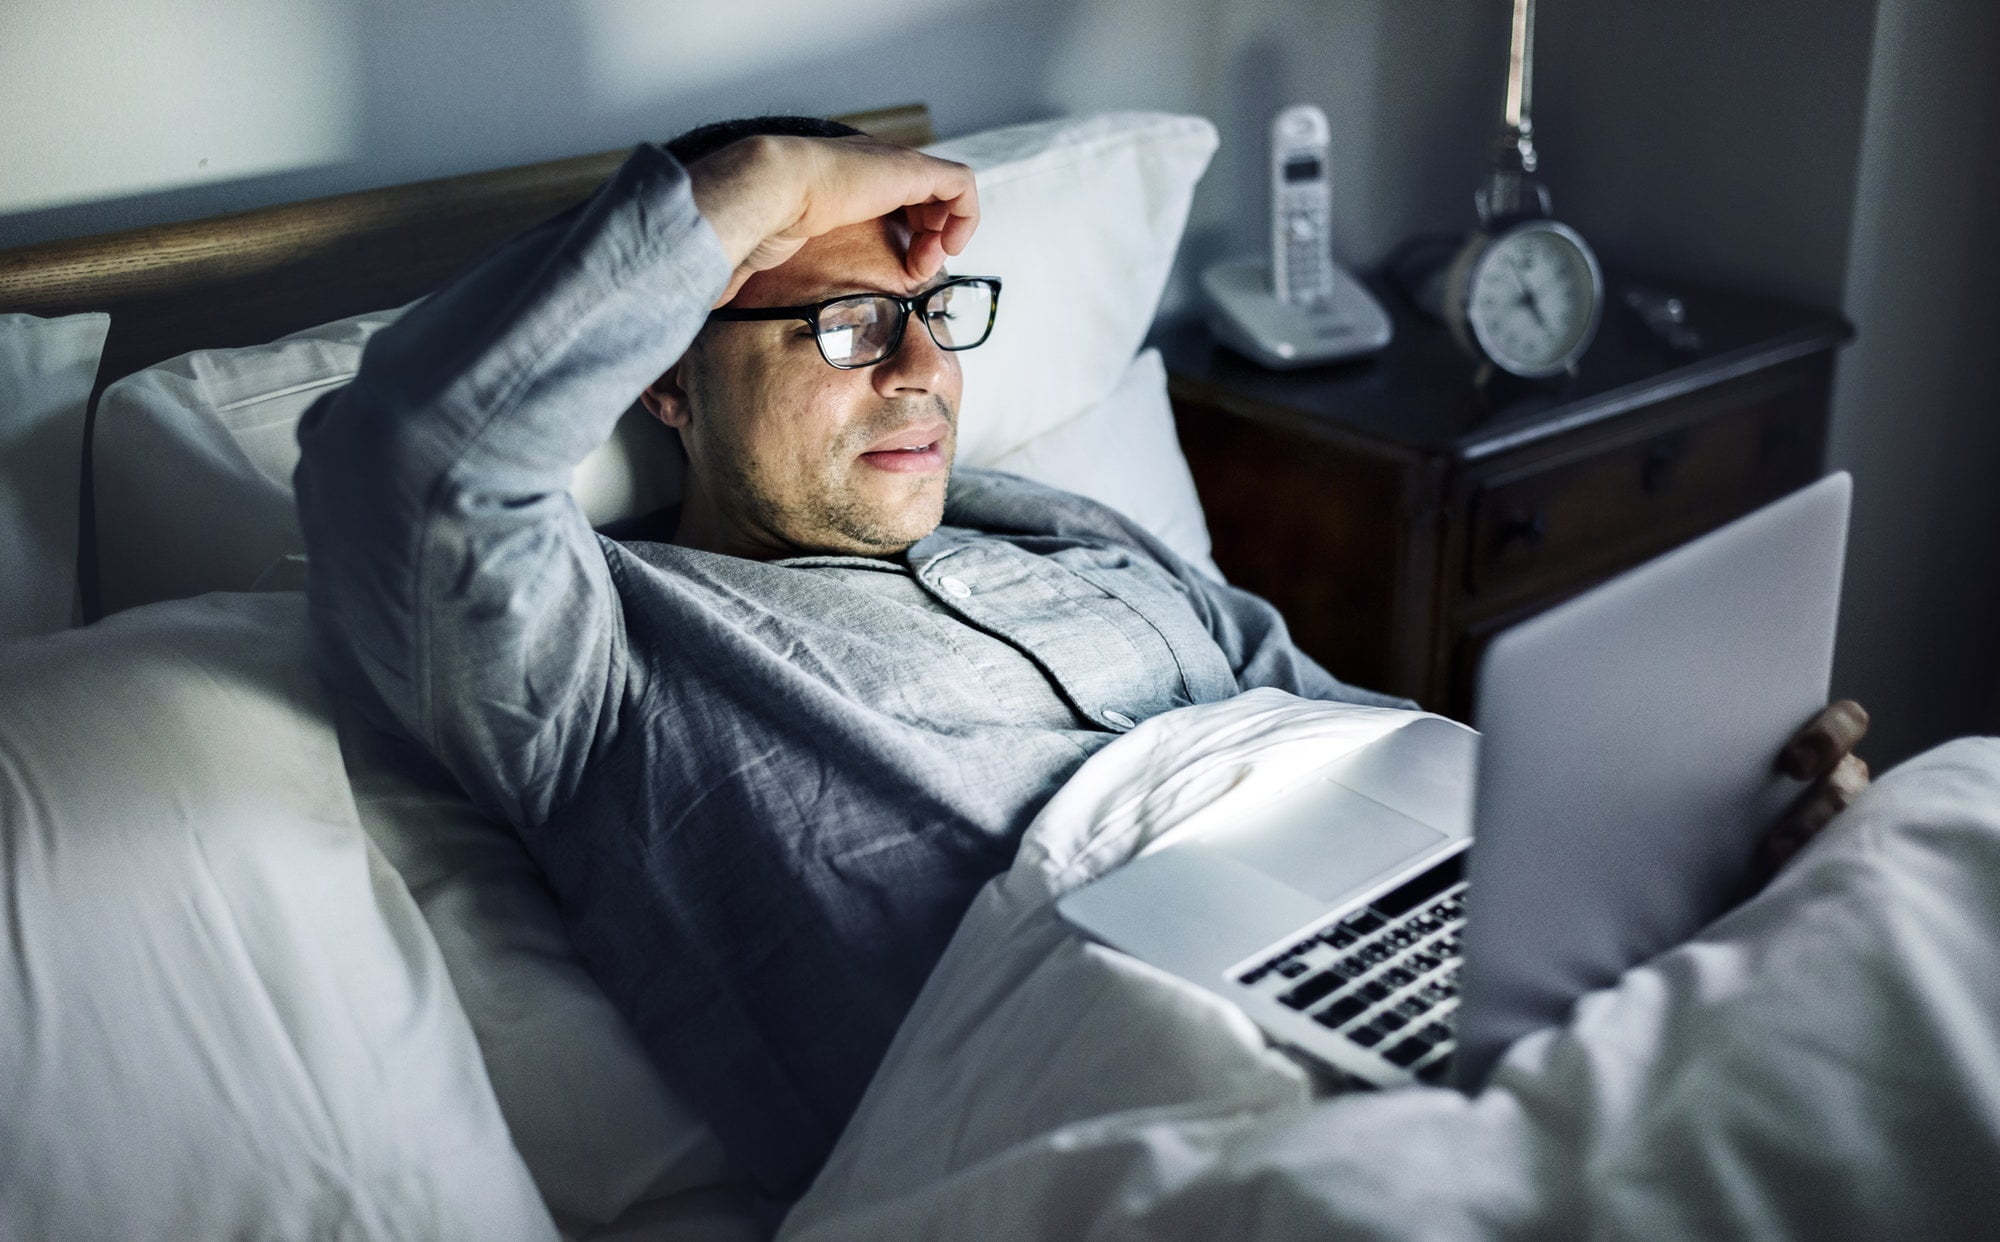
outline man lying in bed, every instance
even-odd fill
[[[1028,821],[1085,758],[1148,716],[1267,685],[1319,699],[1398,703],[1339,682],[1294,648],[1270,606],[1198,574],[1127,519],[1079,498],[985,471],[950,472],[961,375],[953,351],[984,339],[992,286],[942,270],[978,223],[971,172],[822,122],[769,120],[699,129],[664,148],[643,146],[591,201],[525,234],[374,338],[354,383],[315,407],[300,427],[299,510],[311,558],[310,598],[332,685],[446,768],[476,800],[517,827],[558,896],[578,949],[674,1083],[767,1189],[795,1193],[823,1159],[976,889],[1005,868]],[[653,541],[600,538],[565,492],[571,473],[638,395],[681,436],[688,462],[683,505]],[[1822,729],[1813,772],[1831,772],[1853,737]]]

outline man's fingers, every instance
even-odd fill
[[[917,233],[912,236],[905,260],[905,266],[912,278],[918,281],[927,281],[944,266],[946,256],[940,237],[934,233]]]
[[[961,253],[970,240],[976,230],[979,218],[979,208],[975,189],[971,193],[943,205],[946,209],[944,224],[941,231],[944,250],[953,255]]]
[[[1833,818],[1848,807],[1871,782],[1867,764],[1857,756],[1849,754],[1842,757],[1833,770],[1802,793],[1763,841],[1760,851],[1760,863],[1766,877],[1776,872],[1819,833]]]
[[[912,270],[927,266],[926,277],[942,265],[941,255],[959,253],[977,225],[978,207],[975,178],[969,167],[862,135],[830,140],[762,135],[737,141],[695,162],[688,170],[696,204],[733,262],[754,272],[766,270],[784,261],[808,240],[841,227],[900,213],[918,238],[931,240],[918,246]]]
[[[939,235],[947,252],[956,254],[976,226],[978,211],[975,177],[969,167],[862,135],[832,140],[794,140],[812,145],[813,171],[807,190],[805,208],[793,226],[793,233],[802,238],[899,212],[917,233]]]
[[[927,202],[907,208],[908,220],[913,231],[920,233],[942,233],[949,217],[949,207],[941,202]]]
[[[1778,770],[1796,779],[1811,780],[1834,770],[1844,756],[1848,755],[1866,733],[1869,719],[1866,710],[1853,700],[1841,700],[1828,705],[1815,715],[1787,744],[1779,755]]]
[[[1823,785],[1816,785],[1800,796],[1760,844],[1759,865],[1763,880],[1767,880],[1785,865],[1828,824],[1844,805],[1836,792]]]
[[[1839,794],[1839,805],[1842,810],[1869,786],[1872,778],[1868,764],[1858,756],[1850,753],[1844,756],[1831,774],[1826,778],[1827,784]]]

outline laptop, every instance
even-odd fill
[[[1852,480],[1838,472],[1505,631],[1488,645],[1477,674],[1477,730],[1427,716],[1311,772],[1246,818],[1147,854],[1058,900],[1058,913],[1076,929],[1231,1000],[1270,1036],[1334,1080],[1386,1087],[1423,1079],[1478,1090],[1497,1058],[1522,1034],[1565,1021],[1576,999],[1700,931],[1738,898],[1760,840],[1801,786],[1776,774],[1775,758],[1784,741],[1827,700]]]

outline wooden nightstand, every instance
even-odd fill
[[[1642,282],[1682,298],[1700,347],[1676,350],[1623,303],[1630,282],[1612,274],[1601,333],[1571,378],[1546,384],[1474,384],[1474,366],[1435,325],[1377,286],[1396,323],[1395,341],[1376,359],[1288,373],[1267,371],[1215,342],[1198,322],[1165,329],[1155,340],[1165,355],[1181,441],[1208,516],[1217,563],[1232,582],[1266,597],[1283,612],[1299,645],[1344,680],[1416,698],[1427,707],[1462,718],[1470,716],[1473,672],[1483,644],[1504,627],[1809,481],[1821,472],[1834,352],[1853,332],[1838,314],[1671,282]]]

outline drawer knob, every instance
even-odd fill
[[[1649,494],[1657,492],[1665,485],[1684,452],[1682,445],[1662,443],[1649,446],[1643,455],[1640,474],[1642,490]]]
[[[1496,542],[1498,549],[1504,549],[1510,544],[1518,542],[1525,548],[1531,550],[1539,547],[1546,537],[1548,526],[1546,516],[1537,509],[1511,515],[1499,525]]]

